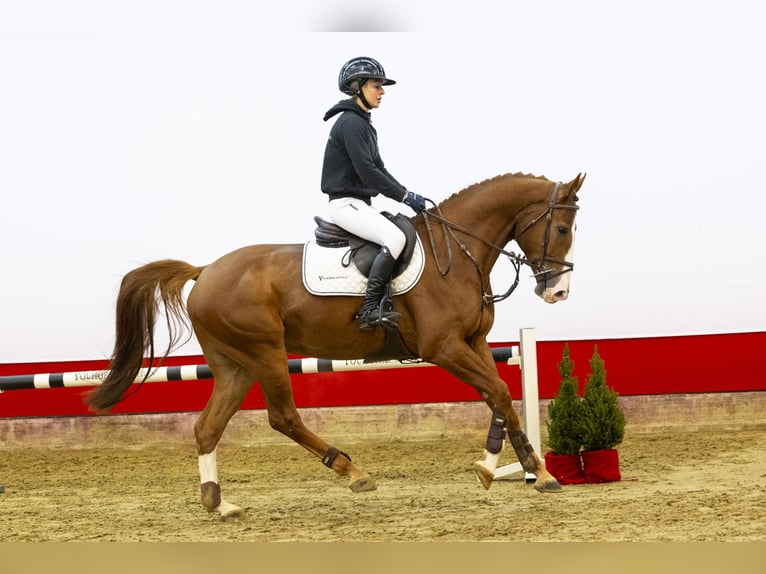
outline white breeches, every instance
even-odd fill
[[[394,258],[398,258],[405,246],[406,240],[404,233],[390,220],[360,199],[352,198],[333,199],[329,204],[329,212],[331,220],[340,227],[362,238],[386,247]]]

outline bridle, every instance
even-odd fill
[[[526,265],[532,269],[534,278],[539,282],[549,280],[572,271],[574,266],[573,262],[549,257],[547,253],[550,237],[553,214],[556,209],[579,210],[579,205],[565,205],[556,203],[557,194],[562,182],[556,182],[554,186],[546,209],[527,223],[514,237],[517,239],[544,218],[546,222],[542,256],[539,260],[533,261],[477,236],[467,229],[447,220],[442,216],[441,209],[431,199],[425,199],[434,206],[436,213],[428,211],[422,212],[431,245],[433,256],[438,269],[442,276],[446,275],[451,268],[452,258],[452,251],[449,239],[451,237],[473,264],[479,275],[482,287],[482,301],[484,305],[493,304],[507,299],[518,286],[521,266]],[[460,242],[454,231],[462,233],[494,249],[509,259],[515,271],[516,276],[512,284],[506,292],[501,295],[493,295],[487,292],[485,286],[485,276],[478,261],[470,252],[465,244]],[[444,233],[448,256],[447,267],[443,268],[438,256],[430,219],[432,217],[441,223]],[[555,271],[546,267],[545,263],[554,263],[563,266],[562,270]]]
[[[515,235],[516,240],[538,222],[542,217],[546,217],[546,226],[543,243],[543,253],[542,257],[538,262],[529,264],[535,272],[533,275],[538,281],[546,281],[562,275],[573,270],[573,262],[552,258],[547,255],[553,213],[555,209],[572,210],[577,211],[580,207],[576,205],[560,205],[556,203],[556,197],[562,182],[556,182],[549,200],[548,208],[538,216],[534,218]],[[545,264],[547,262],[561,265],[563,269],[557,272],[551,269],[546,269]]]

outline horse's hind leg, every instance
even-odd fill
[[[254,369],[257,373],[257,378],[266,400],[270,425],[274,429],[288,437],[322,460],[323,464],[341,476],[346,477],[350,480],[349,488],[356,493],[376,489],[376,480],[352,463],[348,455],[330,445],[306,428],[294,403],[285,350],[279,349],[271,353],[258,353],[258,364]]]
[[[253,383],[253,378],[235,364],[226,367],[210,365],[215,377],[215,385],[211,396],[194,428],[197,445],[201,488],[201,498],[203,506],[210,512],[218,512],[223,520],[231,520],[241,517],[244,513],[243,509],[222,499],[218,474],[216,456],[216,447],[231,417],[237,412]]]

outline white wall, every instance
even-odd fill
[[[282,3],[153,1],[113,2],[5,0],[0,9],[0,362],[103,358],[111,352],[115,292],[123,273],[146,262],[171,256],[202,265],[242,245],[261,242],[303,242],[311,236],[314,214],[326,214],[325,197],[318,191],[321,160],[329,125],[321,120],[325,110],[342,97],[335,85],[340,64],[356,54],[377,57],[396,81],[373,116],[389,171],[408,187],[437,201],[472,183],[509,171],[530,172],[565,181],[582,171],[589,173],[581,195],[573,288],[569,301],[549,307],[532,294],[533,282],[525,273],[516,295],[500,305],[492,340],[514,340],[520,327],[536,326],[541,340],[765,330],[763,244],[766,74],[763,62],[766,44],[761,28],[766,11],[756,2],[474,2],[434,9],[427,3],[286,2]],[[510,266],[501,264],[493,275],[496,292],[506,289]],[[193,342],[178,354],[198,353]],[[379,208],[398,207],[381,200]]]

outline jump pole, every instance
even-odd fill
[[[536,337],[534,328],[521,328],[520,333],[520,357],[514,361],[513,356],[507,360],[507,364],[519,364],[521,370],[522,384],[522,416],[524,429],[530,443],[537,453],[542,458],[539,407],[538,370],[536,348]],[[503,466],[499,467],[495,470],[494,479],[501,479],[510,475],[523,471],[520,461]],[[534,475],[526,472],[525,479],[530,480],[536,479]]]
[[[0,392],[14,390],[96,386],[102,384],[109,373],[108,369],[87,371],[0,376]],[[437,366],[421,359],[403,360],[393,360],[366,362],[362,359],[346,360],[329,360],[313,358],[288,359],[288,369],[290,374],[309,374],[329,372],[363,371]],[[148,383],[212,379],[213,375],[208,365],[202,364],[141,368],[133,384],[144,382]],[[517,346],[498,347],[491,349],[496,363],[520,364],[520,352]]]

